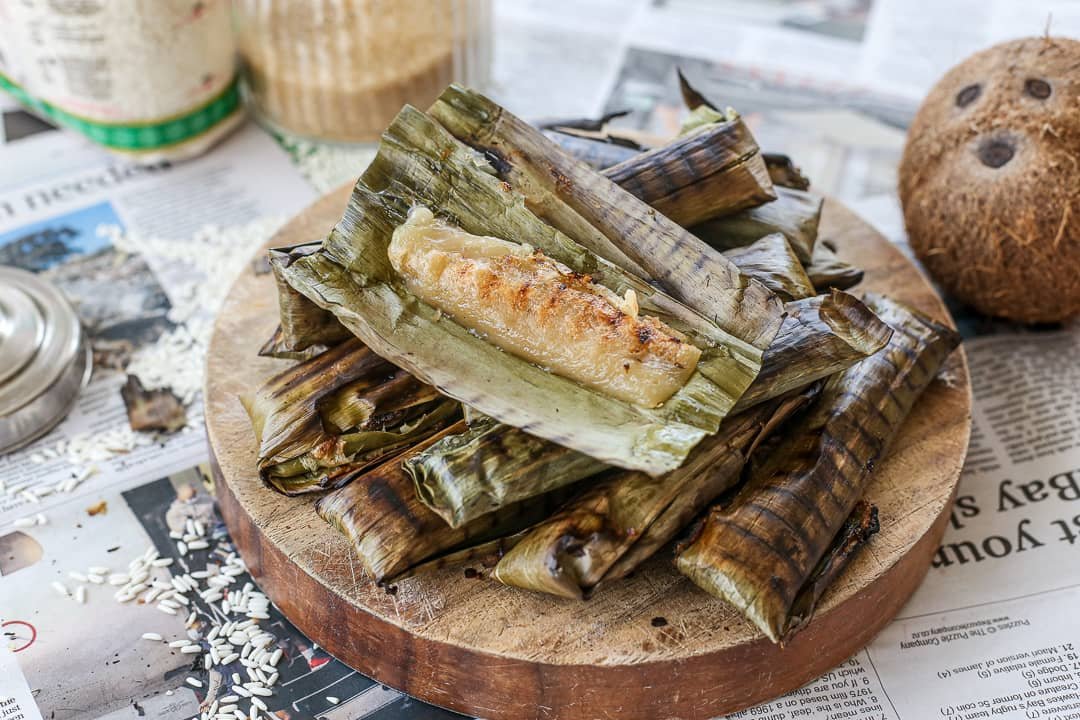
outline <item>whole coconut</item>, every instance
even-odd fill
[[[1007,42],[976,54],[949,71],[930,92],[910,127],[900,170],[900,194],[907,228],[914,251],[944,288],[982,313],[1031,323],[1058,322],[1080,314],[1080,42],[1071,39],[1042,37]]]

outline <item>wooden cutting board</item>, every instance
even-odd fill
[[[401,581],[393,594],[373,584],[345,539],[314,514],[312,497],[286,498],[264,488],[255,474],[256,444],[238,397],[287,365],[255,356],[278,322],[273,276],[248,270],[236,281],[218,318],[209,351],[206,392],[206,420],[222,514],[255,579],[287,617],[324,648],[360,672],[431,703],[492,720],[540,718],[712,718],[790,692],[856,653],[894,616],[923,579],[946,526],[969,436],[971,399],[965,356],[958,350],[912,412],[886,461],[878,467],[867,496],[879,507],[882,530],[827,593],[814,620],[783,649],[771,643],[727,604],[704,593],[675,571],[668,553],[661,553],[629,579],[606,586],[586,603],[555,599],[464,576],[463,568],[449,568]],[[946,308],[917,269],[882,236],[836,201],[827,202],[820,235],[835,242],[841,257],[867,270],[861,288],[886,293],[948,323]],[[318,201],[283,228],[268,245],[291,245],[324,237],[341,215],[350,190],[344,187]]]

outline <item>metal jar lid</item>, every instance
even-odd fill
[[[12,267],[0,266],[0,453],[8,452],[26,444],[50,430],[68,413],[92,373],[92,357],[77,316],[70,303],[56,287],[32,273]]]

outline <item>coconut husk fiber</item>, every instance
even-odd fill
[[[984,314],[1030,323],[1059,322],[1080,314],[1080,41],[1055,37],[1036,37],[1003,43],[976,54],[949,71],[930,92],[911,125],[900,169],[900,195],[912,247],[930,272],[946,290]]]

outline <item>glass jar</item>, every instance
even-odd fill
[[[356,142],[375,141],[405,103],[425,109],[452,80],[480,88],[488,81],[491,53],[490,0],[234,0],[234,25],[243,62],[246,92],[256,115],[276,129],[317,139]]]

